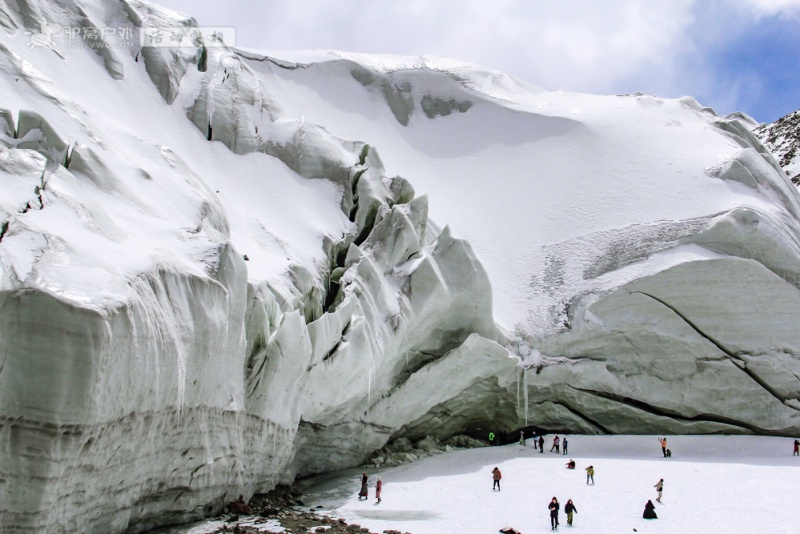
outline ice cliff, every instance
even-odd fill
[[[359,55],[329,52],[267,54],[230,48],[210,35],[193,34],[194,20],[140,1],[20,0],[0,3],[0,462],[0,531],[136,532],[215,514],[227,500],[305,475],[358,464],[393,438],[439,437],[491,428],[500,433],[528,425],[569,432],[711,432],[785,434],[800,432],[800,221],[800,198],[743,116],[720,117],[691,99],[665,100],[649,95],[594,96],[544,91],[499,73],[449,60]],[[191,38],[181,46],[140,46],[140,29]]]

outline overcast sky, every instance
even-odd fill
[[[545,89],[607,94],[643,91],[666,97],[690,95],[722,114],[740,110],[765,123],[800,108],[800,0],[296,0],[155,0],[161,4],[195,17],[201,26],[234,26],[237,46],[263,50],[330,49],[370,53],[443,56],[465,60],[508,73]]]

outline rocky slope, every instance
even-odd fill
[[[359,464],[394,439],[444,438],[460,432],[510,431],[528,425],[573,432],[723,432],[785,434],[800,431],[800,335],[793,324],[800,313],[800,198],[740,116],[722,118],[690,99],[664,100],[648,95],[599,97],[546,92],[498,73],[446,60],[297,53],[279,58],[230,48],[201,33],[182,46],[140,46],[139,30],[193,32],[195,21],[139,0],[0,2],[0,215],[0,531],[135,532],[215,514],[241,492],[249,497],[301,476]]]
[[[800,109],[787,115],[770,124],[763,124],[755,128],[753,132],[770,151],[774,154],[780,165],[795,185],[800,187]]]

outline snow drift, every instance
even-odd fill
[[[192,29],[194,20],[140,1],[33,0],[0,4],[0,188],[0,445],[0,528],[18,531],[138,531],[213,514],[239,493],[251,494],[300,476],[358,464],[393,438],[441,437],[492,428],[499,433],[528,425],[585,433],[652,432],[784,434],[800,430],[800,334],[793,325],[800,313],[800,198],[754,135],[746,116],[721,118],[691,99],[665,100],[649,95],[597,96],[547,92],[499,73],[449,60],[356,55],[331,52],[267,54],[235,49],[206,37],[182,47],[140,47],[139,29]]]

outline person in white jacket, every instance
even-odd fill
[[[664,483],[664,479],[662,477],[654,486],[657,492],[658,496],[656,500],[656,502],[661,502],[662,496],[663,487]]]

